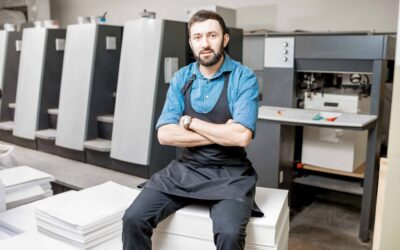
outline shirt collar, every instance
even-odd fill
[[[233,61],[226,52],[225,54],[224,52],[224,61],[220,68],[218,70],[210,79],[211,80],[219,77],[224,73],[233,71],[234,66]],[[193,68],[192,73],[196,75],[196,78],[204,78],[204,77],[200,71],[199,69],[199,65],[196,61],[194,64],[193,62]]]

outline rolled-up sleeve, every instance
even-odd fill
[[[161,114],[156,125],[156,129],[164,125],[169,124],[178,124],[181,116],[182,116],[184,107],[183,99],[183,95],[182,95],[178,86],[181,80],[179,76],[179,72],[176,73],[171,81],[166,97],[166,100]]]
[[[247,69],[241,76],[239,79],[237,96],[234,98],[233,111],[233,120],[237,123],[241,124],[253,132],[253,138],[255,135],[256,129],[256,125],[258,114],[258,100],[259,92],[257,80],[255,74],[251,70]]]

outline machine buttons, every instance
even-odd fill
[[[265,40],[264,63],[264,67],[269,68],[293,68],[294,62],[294,46],[295,42],[294,37],[266,37]]]

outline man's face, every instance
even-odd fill
[[[227,34],[223,35],[222,29],[218,21],[213,19],[209,19],[202,22],[197,22],[192,25],[190,29],[190,37],[189,42],[196,60],[202,65],[206,67],[212,66],[218,63],[222,57],[225,46],[228,44],[229,38]]]

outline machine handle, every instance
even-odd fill
[[[339,103],[333,102],[324,102],[324,106],[329,107],[338,107],[339,105]]]

